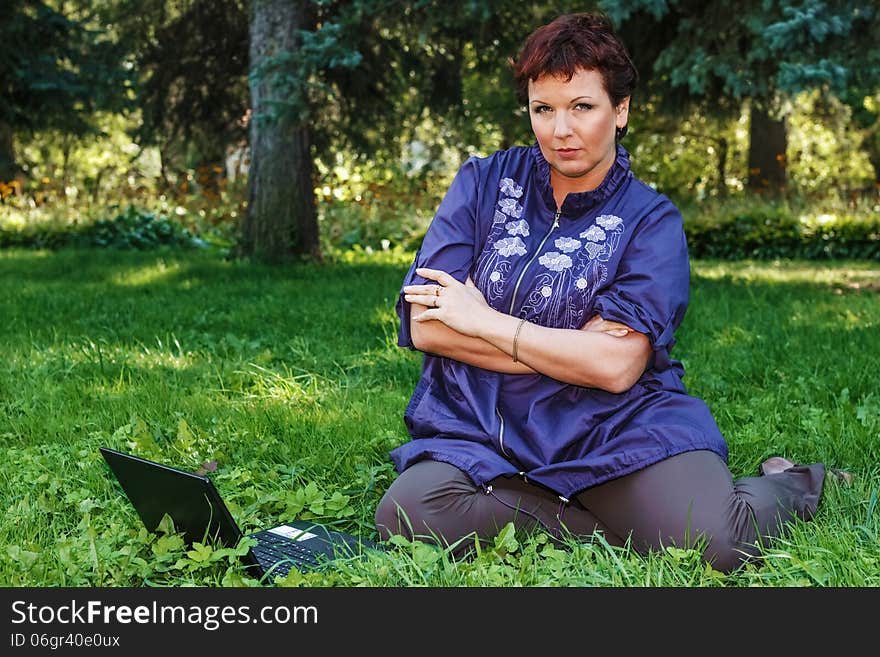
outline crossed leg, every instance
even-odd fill
[[[732,570],[757,552],[757,539],[782,533],[785,523],[796,517],[808,520],[814,514],[822,491],[825,469],[822,464],[792,467],[780,473],[759,477],[747,477],[734,481],[724,461],[714,453],[700,450],[680,454],[636,472],[583,491],[568,504],[563,504],[553,492],[517,477],[497,477],[486,490],[477,487],[465,473],[449,464],[428,460],[414,464],[396,479],[376,508],[376,526],[383,539],[395,533],[452,546],[455,554],[465,554],[473,548],[474,540],[489,541],[509,521],[519,529],[530,531],[540,526],[554,536],[588,536],[599,530],[611,545],[624,545],[624,538],[631,537],[634,548],[641,552],[666,546],[693,547],[705,543],[704,559],[723,572]]]

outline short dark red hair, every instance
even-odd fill
[[[638,81],[638,73],[625,47],[616,34],[610,19],[600,12],[586,12],[561,15],[549,23],[538,28],[528,36],[517,59],[511,62],[517,89],[517,99],[525,105],[528,101],[528,83],[546,75],[570,80],[578,70],[595,70],[601,75],[605,89],[615,107],[633,93]]]

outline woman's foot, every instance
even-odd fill
[[[794,466],[794,463],[780,456],[774,456],[763,461],[759,467],[759,473],[762,475],[778,474]]]
[[[763,461],[759,467],[759,475],[768,475],[781,473],[796,465],[796,464],[780,456],[774,456]],[[853,476],[849,471],[838,468],[828,468],[825,473],[831,476],[838,481],[847,484],[852,484],[853,480]]]

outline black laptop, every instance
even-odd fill
[[[102,446],[100,451],[148,530],[155,531],[166,514],[173,520],[175,531],[182,533],[187,544],[211,542],[227,547],[235,547],[243,535],[216,488],[208,477],[191,473]],[[250,549],[244,560],[257,576],[286,576],[292,567],[304,571],[322,568],[335,559],[350,558],[361,554],[366,549],[382,549],[381,545],[308,521],[294,521],[248,535],[258,543]]]

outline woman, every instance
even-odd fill
[[[620,140],[625,133],[637,71],[606,17],[596,14],[563,15],[530,35],[513,67],[521,101],[527,104],[536,143],[467,160],[451,184],[408,274],[397,307],[400,318],[399,345],[425,351],[422,375],[404,415],[412,440],[390,453],[399,473],[376,510],[376,525],[383,538],[396,533],[451,545],[461,555],[511,521],[524,530],[542,527],[555,536],[588,536],[599,530],[612,545],[631,541],[640,552],[669,545],[704,548],[703,557],[717,569],[729,571],[756,552],[760,537],[778,535],[787,519],[811,517],[819,501],[825,472],[824,465],[795,466],[781,458],[767,459],[764,476],[731,481],[725,442],[706,404],[685,392],[682,365],[669,355],[688,303],[689,262],[680,213],[669,200],[634,177]]]

